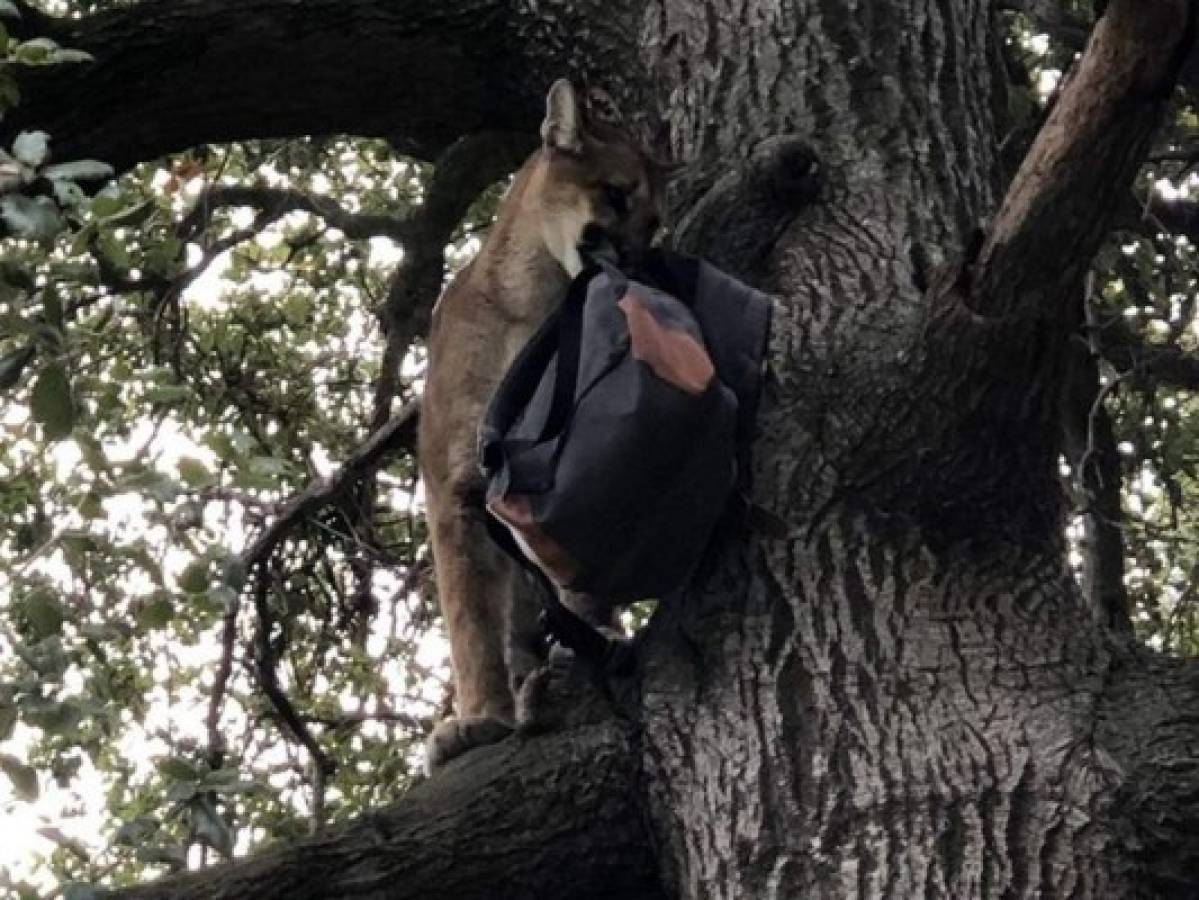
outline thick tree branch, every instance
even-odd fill
[[[628,35],[637,22],[632,4],[590,0],[513,4],[499,0],[396,0],[314,0],[298,5],[290,0],[149,0],[100,12],[82,20],[39,20],[39,26],[62,44],[92,53],[95,63],[18,69],[22,102],[0,125],[0,143],[6,146],[17,131],[36,127],[51,133],[56,159],[98,158],[123,170],[135,163],[200,144],[257,138],[344,133],[388,137],[400,152],[425,160],[435,159],[461,135],[490,130],[534,133],[542,110],[545,86],[564,72],[585,78],[593,70],[627,71]]]
[[[1112,225],[1114,214],[1146,152],[1152,134],[1193,36],[1195,9],[1187,0],[1113,0],[1095,29],[1078,66],[1017,173],[996,216],[975,265],[971,307],[977,312],[995,316],[1023,310],[1061,320],[1066,310],[1047,308],[1048,297],[1074,298],[1066,289],[1078,280]]]
[[[373,0],[317,0],[297,8],[294,3],[223,0],[181,4],[168,0],[154,0],[133,7],[108,10],[78,22],[55,21],[51,33],[60,43],[92,53],[96,63],[24,71],[20,80],[23,101],[5,124],[5,131],[36,126],[53,134],[57,158],[89,156],[106,160],[123,169],[138,161],[204,143],[259,137],[346,132],[388,137],[403,122],[401,150],[430,159],[464,130],[531,127],[533,108],[510,103],[503,64],[515,55],[504,48],[506,4],[487,0],[463,0],[434,4],[412,0],[383,5]],[[492,59],[497,69],[481,73],[469,60]]]
[[[924,519],[957,539],[966,534],[990,538],[999,533],[1024,544],[1060,542],[1061,494],[1057,463],[1062,447],[1061,395],[1067,371],[1065,345],[1081,323],[1080,287],[1094,254],[1111,229],[1168,99],[1194,25],[1195,5],[1187,0],[1113,0],[1016,174],[990,227],[965,254],[964,261],[933,280],[929,325],[923,336],[927,367],[921,379],[930,401],[921,420],[925,450],[914,461],[926,496]]]
[[[234,863],[116,893],[127,900],[218,898],[374,898],[436,900],[533,900],[569,897],[573,900],[663,900],[656,864],[637,803],[635,756],[626,733],[611,721],[537,739],[510,739],[497,746],[472,752],[413,790],[393,806],[371,813],[344,827]]]

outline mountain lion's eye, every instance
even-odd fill
[[[629,193],[626,189],[613,184],[603,184],[602,190],[605,203],[619,216],[623,217],[629,213]]]

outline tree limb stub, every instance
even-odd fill
[[[466,755],[393,805],[299,843],[275,848],[248,859],[114,893],[123,900],[282,898],[388,898],[394,900],[534,900],[569,897],[573,900],[665,900],[636,798],[635,759],[627,733],[612,721],[539,738],[510,740]]]
[[[1019,311],[1022,306],[1036,315],[1062,319],[1067,310],[1046,307],[1044,297],[1060,298],[1063,305],[1071,295],[1058,289],[1076,282],[1110,228],[1117,207],[1142,160],[1193,33],[1195,10],[1187,0],[1114,0],[1095,29],[1084,54],[1012,182],[976,262],[971,307],[978,313],[997,316]]]

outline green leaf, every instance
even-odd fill
[[[43,292],[43,307],[46,324],[58,331],[62,332],[64,328],[64,317],[61,299],[58,292],[53,285],[47,285]]]
[[[201,782],[202,789],[218,794],[249,794],[267,792],[266,786],[255,781],[238,777],[238,771],[234,769],[221,769],[207,774]]]
[[[60,49],[58,43],[47,37],[38,37],[16,45],[12,52],[13,57],[19,62],[34,65],[42,65],[48,62],[51,54]]]
[[[78,256],[87,252],[97,233],[98,227],[95,222],[89,222],[73,236],[70,243],[69,254],[72,256]]]
[[[210,581],[209,565],[206,561],[196,560],[188,565],[181,574],[179,580],[180,587],[186,592],[192,594],[201,594],[208,588]]]
[[[65,64],[90,62],[94,61],[94,57],[88,52],[73,48],[60,48],[49,53],[46,58],[47,64]]]
[[[158,471],[146,469],[139,470],[135,469],[119,480],[117,486],[118,490],[136,490],[161,501],[168,502],[175,499],[180,491],[180,487],[176,480]]]
[[[190,761],[180,757],[166,757],[156,760],[155,765],[159,772],[165,776],[177,781],[195,781],[202,777],[203,772]]]
[[[83,159],[46,166],[41,173],[46,177],[52,179],[83,180],[98,180],[112,177],[114,173],[113,167],[107,163],[90,159]]]
[[[189,398],[192,393],[191,389],[183,385],[164,384],[150,386],[146,392],[146,397],[150,402],[165,404],[173,404]]]
[[[193,781],[176,781],[170,785],[165,794],[165,800],[169,803],[183,803],[192,800],[196,795],[198,791],[198,784]]]
[[[12,703],[6,702],[0,702],[0,741],[5,741],[11,736],[16,724],[18,716],[16,707]]]
[[[196,836],[222,855],[227,858],[232,856],[233,848],[233,831],[218,811],[210,795],[200,795],[189,806],[192,816],[192,821]]]
[[[83,757],[77,754],[72,755],[60,754],[51,761],[51,773],[57,785],[61,788],[67,788],[78,773],[82,765]]]
[[[237,601],[239,595],[237,591],[227,585],[221,584],[208,589],[206,596],[209,600],[219,605],[224,610],[230,609]]]
[[[111,466],[102,444],[93,433],[83,433],[76,439],[81,451],[84,462],[97,473],[107,472],[111,471]]]
[[[126,200],[120,197],[98,196],[92,201],[92,211],[100,220],[101,224],[110,227],[135,227],[144,223],[156,209],[155,200],[150,199],[128,207]]]
[[[300,294],[290,294],[285,298],[282,309],[284,317],[293,328],[299,328],[305,325],[312,317],[314,306],[311,298]]]
[[[122,635],[121,629],[114,625],[110,624],[82,623],[79,627],[80,635],[86,639],[102,644],[119,639]]]
[[[26,366],[31,362],[37,352],[34,344],[29,344],[25,346],[0,357],[0,391],[10,390],[18,384]]]
[[[37,800],[39,796],[39,790],[37,772],[33,767],[26,765],[10,754],[0,754],[0,769],[6,774],[13,786],[16,795],[19,799],[30,802]]]
[[[248,574],[244,560],[239,555],[232,555],[225,560],[221,578],[223,584],[235,592],[240,590],[245,584]]]
[[[69,699],[60,703],[49,701],[27,710],[24,718],[29,724],[43,729],[55,735],[64,736],[75,735],[84,712],[77,700]]]
[[[116,831],[113,838],[113,843],[118,845],[137,846],[143,845],[158,831],[160,824],[156,819],[146,816],[140,816],[129,821],[124,822]]]
[[[50,182],[56,200],[62,208],[73,208],[79,206],[87,200],[85,192],[73,181],[61,179],[55,179]]]
[[[36,131],[20,132],[12,144],[12,153],[19,160],[27,165],[35,168],[41,165],[46,160],[49,150],[49,136],[45,131]]]
[[[249,471],[256,475],[267,476],[282,475],[286,470],[286,463],[282,460],[267,456],[255,456],[249,462]]]
[[[184,847],[164,846],[138,846],[135,852],[136,857],[141,861],[154,864],[165,864],[176,870],[186,867],[186,851]]]
[[[58,598],[47,589],[38,590],[26,597],[23,605],[25,615],[36,642],[60,633],[65,617],[64,609]]]
[[[65,368],[60,362],[54,361],[43,369],[33,387],[30,403],[34,419],[45,427],[45,435],[48,440],[55,441],[68,436],[73,428],[75,416],[70,384]]]
[[[163,587],[162,573],[160,565],[144,546],[132,546],[124,549],[123,556],[144,571],[158,587]]]
[[[5,109],[16,106],[20,100],[20,95],[19,88],[15,80],[4,71],[0,71],[0,114]]]
[[[64,224],[58,209],[52,201],[45,197],[31,198],[21,194],[10,194],[0,199],[0,216],[12,231],[20,236],[33,240],[45,240],[53,237],[61,230]]]
[[[170,237],[150,247],[143,258],[143,264],[149,272],[166,278],[173,277],[181,272],[184,266],[183,247],[182,242],[176,238]]]
[[[207,486],[213,483],[214,477],[204,462],[193,457],[181,457],[178,463],[178,471],[183,482],[193,488],[199,488]]]
[[[205,437],[205,443],[216,455],[223,462],[230,462],[235,461],[238,457],[237,451],[228,435],[221,433],[212,433]]]
[[[145,629],[158,629],[164,627],[174,618],[175,610],[170,600],[163,597],[158,597],[149,601],[138,609],[135,615],[136,621]]]
[[[103,895],[97,887],[88,884],[77,882],[66,884],[62,890],[62,896],[63,900],[99,900]]]

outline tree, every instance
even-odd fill
[[[1192,255],[1196,216],[1188,200],[1156,197],[1137,176],[1168,111],[1156,164],[1194,164],[1194,107],[1174,82],[1192,79],[1195,5],[1184,0],[1110,0],[1044,114],[1030,103],[1011,16],[1070,45],[1088,34],[1085,4],[1041,2],[685,3],[314,0],[310,3],[146,0],[65,21],[25,8],[16,36],[43,35],[92,55],[94,62],[17,71],[21,102],[4,122],[5,136],[42,127],[64,158],[99,158],[121,169],[199,144],[344,132],[373,137],[435,167],[420,208],[376,219],[296,190],[214,181],[172,234],[188,241],[226,204],[257,209],[255,226],[306,209],[348,234],[391,234],[407,252],[376,311],[388,344],[365,403],[294,435],[268,429],[247,439],[293,467],[286,446],[324,440],[347,464],[285,505],[262,509],[272,520],[224,569],[207,625],[222,621],[230,648],[253,600],[257,680],[282,726],[309,748],[317,785],[333,774],[327,750],[275,677],[307,590],[335,531],[344,554],[330,593],[349,634],[375,613],[373,593],[336,587],[371,583],[360,549],[384,544],[379,466],[407,444],[412,418],[397,371],[442,278],[441,252],[473,198],[527,150],[546,83],[562,71],[603,85],[625,107],[659,118],[682,171],[672,190],[673,238],[778,296],[748,513],[733,521],[691,589],[658,608],[641,639],[636,672],[601,695],[579,671],[561,689],[570,713],[553,731],[474,752],[390,807],[244,861],[128,891],[126,896],[714,897],[837,896],[1190,896],[1199,891],[1196,664],[1149,650],[1135,639],[1125,557],[1118,435],[1142,394],[1194,384]],[[149,296],[144,339],[162,339],[163,384],[194,396],[198,381],[180,283],[196,276],[171,246],[159,270],[139,271],[82,218],[98,289]],[[1173,247],[1151,275],[1177,279],[1153,301],[1171,308],[1166,336],[1109,311],[1131,305],[1148,282],[1139,251],[1104,242],[1116,227]],[[286,396],[247,378],[247,358],[277,372],[283,349],[242,340],[222,388],[275,424]],[[192,833],[225,845],[211,777],[228,769],[221,737],[207,747],[209,771],[185,773]],[[28,637],[53,637],[60,612],[46,592],[22,596],[28,666],[52,666]],[[1069,567],[1061,456],[1073,463],[1083,554],[1080,578]],[[34,281],[42,325],[75,319],[81,310]],[[55,350],[35,331],[7,365],[23,371]],[[1190,491],[1188,461],[1160,468],[1171,503]],[[64,393],[44,366],[30,391],[51,397]],[[203,250],[201,262],[246,238],[234,230]],[[210,558],[189,577],[196,596],[210,588]],[[1172,435],[1140,449],[1186,457]],[[295,233],[281,245],[293,259],[315,239]],[[354,450],[346,437],[370,420],[372,438]],[[1175,561],[1178,555],[1149,542],[1132,551]],[[189,467],[198,487],[209,489],[210,470]]]

